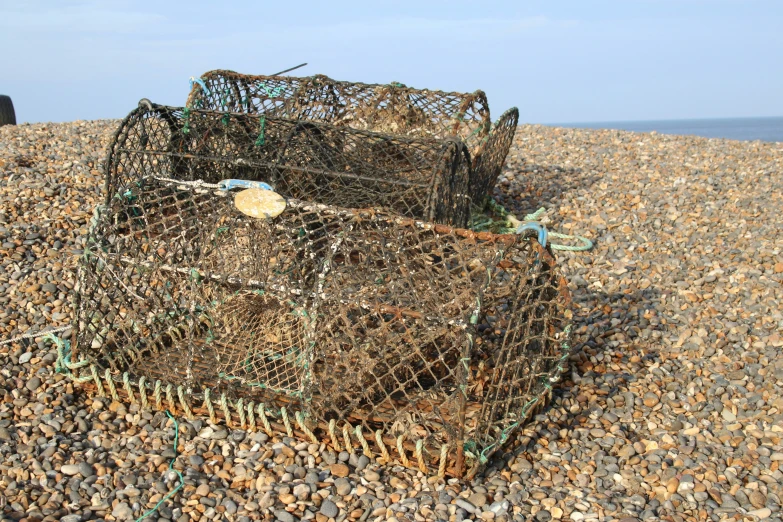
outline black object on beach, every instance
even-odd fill
[[[6,95],[0,95],[0,126],[7,125],[16,125],[16,120],[14,108],[10,97]]]

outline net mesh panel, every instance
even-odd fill
[[[464,142],[472,158],[473,177],[477,180],[471,185],[473,202],[480,202],[496,183],[510,146],[519,116],[517,108],[508,109],[492,127],[489,106],[484,92],[462,93],[412,88],[398,83],[386,84],[369,84],[334,80],[322,75],[303,77],[249,75],[223,70],[206,72],[201,78],[207,90],[195,82],[186,102],[187,107],[220,111],[254,113],[297,120],[318,121],[386,134],[416,137],[452,137]]]
[[[108,161],[107,194],[114,194],[131,180],[146,173],[168,178],[215,183],[230,178],[267,182],[285,196],[347,208],[382,207],[402,215],[434,222],[463,226],[467,224],[473,199],[471,187],[478,185],[466,146],[458,140],[423,137],[392,136],[322,123],[158,106],[136,108],[123,122],[111,147]]]
[[[272,219],[252,219],[234,208],[232,192],[200,188],[180,181],[164,181],[153,174],[167,156],[133,155],[149,167],[145,174],[129,170],[113,182],[112,197],[96,211],[80,265],[73,354],[90,362],[98,375],[110,374],[118,389],[139,389],[181,413],[174,389],[194,411],[203,412],[207,393],[229,405],[260,405],[272,428],[346,447],[366,448],[431,473],[441,467],[454,477],[479,468],[531,412],[529,406],[547,393],[567,353],[568,291],[551,255],[534,240],[514,235],[494,235],[423,222],[379,210],[351,210],[291,199],[285,212]],[[242,426],[249,422],[241,412]]]

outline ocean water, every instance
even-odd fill
[[[645,121],[571,123],[555,125],[561,127],[625,130],[639,132],[648,132],[655,131],[661,134],[690,135],[712,138],[721,138],[748,141],[760,140],[770,142],[783,142],[783,117],[769,117],[763,118],[702,119]]]

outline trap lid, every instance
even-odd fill
[[[236,194],[234,201],[235,206],[239,211],[248,216],[256,218],[271,218],[279,215],[286,209],[286,201],[281,195],[273,191],[259,188],[249,188]]]

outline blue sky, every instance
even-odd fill
[[[188,93],[188,77],[218,68],[258,74],[271,73],[306,61],[310,64],[295,75],[325,74],[337,79],[384,83],[399,81],[411,86],[460,91],[486,90],[494,119],[510,106],[519,106],[522,122],[545,123],[728,117],[783,116],[783,0],[516,0],[490,2],[453,0],[385,1],[232,1],[173,0],[143,1],[0,0],[0,93],[12,96],[19,122],[58,121],[123,117],[143,96],[163,104],[182,105]]]

